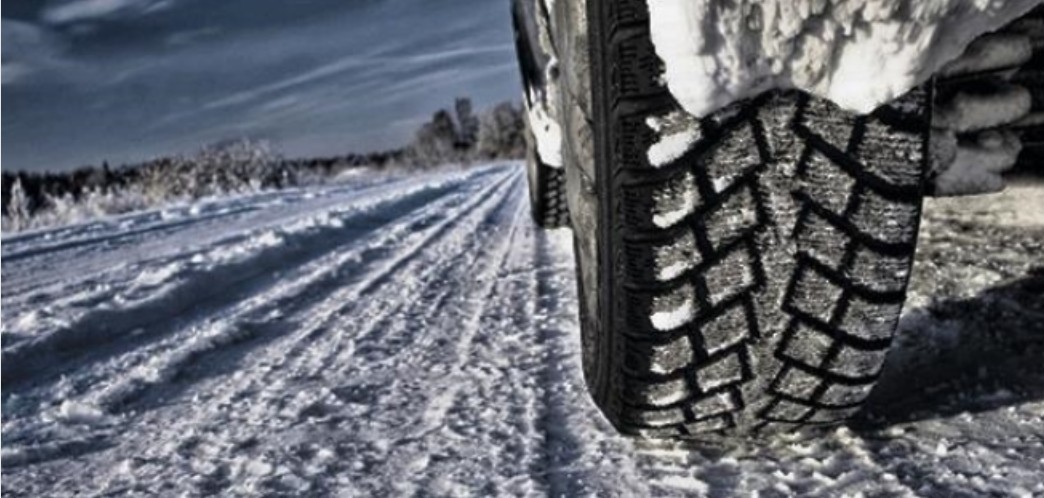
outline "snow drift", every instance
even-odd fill
[[[1040,4],[1041,0],[740,0],[728,3],[715,0],[649,0],[652,37],[657,54],[665,64],[664,82],[686,111],[698,117],[706,115],[730,103],[775,88],[796,88],[832,101],[851,112],[867,113],[922,83],[960,54],[976,37],[1002,27]]]

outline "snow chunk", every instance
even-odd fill
[[[657,227],[668,228],[678,223],[695,211],[699,198],[695,178],[691,173],[687,173],[679,180],[673,181],[656,191],[653,196],[654,204],[652,221]]]
[[[940,76],[953,76],[1020,66],[1030,60],[1033,55],[1032,41],[1028,36],[1016,34],[991,34],[978,39],[971,43],[962,56],[946,65],[940,72]]]
[[[656,248],[655,253],[656,278],[661,281],[669,281],[675,279],[696,266],[700,259],[700,254],[697,248],[694,235],[690,232],[686,232],[683,236],[667,245]]]
[[[70,400],[66,400],[59,408],[57,414],[57,418],[65,423],[92,426],[103,425],[109,418],[108,414],[98,407],[93,405],[78,402]]]
[[[1014,166],[1022,149],[1021,140],[1012,132],[994,132],[984,132],[975,144],[962,144],[957,148],[954,160],[935,180],[935,195],[959,195],[971,193],[982,193],[995,192],[1004,188],[1004,182],[1000,174]]]
[[[1025,87],[1014,85],[1004,85],[989,93],[977,94],[961,92],[950,100],[937,106],[934,112],[934,126],[953,130],[959,133],[985,129],[1016,122],[1030,114],[1032,103],[1032,95]]]
[[[655,329],[661,331],[668,331],[673,330],[691,321],[695,315],[694,289],[687,285],[666,296],[655,298],[654,303],[654,309],[650,316],[650,321]]]
[[[542,98],[534,92],[530,92],[530,96],[526,103],[527,116],[536,142],[537,153],[544,164],[554,167],[561,167],[563,163],[561,153],[562,135],[560,126],[549,111],[547,106]]]
[[[649,117],[646,122],[647,126],[659,135],[660,139],[649,148],[647,152],[648,162],[654,167],[661,167],[683,156],[701,137],[698,122],[686,113],[676,112],[664,117]]]
[[[681,132],[669,135],[662,136],[660,140],[651,146],[648,151],[648,158],[651,165],[658,167],[666,164],[677,159],[687,152],[691,146],[697,139],[698,135],[689,129]]]
[[[696,202],[696,194],[694,190],[687,190],[682,192],[680,206],[670,210],[653,214],[653,223],[657,226],[663,228],[667,228],[672,226],[679,222],[693,212],[694,206]]]
[[[897,0],[738,0],[730,3],[711,0],[651,0],[649,4],[652,38],[657,53],[665,65],[664,82],[685,110],[695,116],[705,116],[731,103],[776,88],[796,88],[830,100],[850,111],[866,113],[914,88],[959,56],[976,37],[1000,28],[1039,4],[1039,0],[925,0],[913,2]]]
[[[685,301],[680,304],[677,308],[670,310],[656,312],[652,314],[650,318],[654,328],[661,331],[669,331],[677,328],[692,320],[694,315],[694,309],[691,302]]]

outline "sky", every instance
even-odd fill
[[[2,5],[2,170],[59,171],[106,161],[118,165],[175,153],[192,152],[207,144],[242,138],[266,140],[286,157],[306,157],[381,150],[404,145],[437,108],[452,107],[455,97],[470,96],[478,109],[505,100],[518,100],[521,92],[514,55],[508,0],[20,0]]]

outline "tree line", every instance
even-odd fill
[[[398,149],[366,153],[351,153],[332,157],[286,158],[275,152],[264,142],[245,140],[228,141],[204,147],[195,153],[160,158],[135,164],[112,167],[106,162],[99,166],[88,166],[65,172],[3,172],[0,179],[4,231],[73,222],[94,217],[154,207],[175,201],[190,200],[211,196],[260,191],[334,181],[343,172],[357,168],[419,170],[450,163],[465,164],[478,161],[522,158],[525,152],[525,124],[523,110],[510,102],[501,103],[479,113],[474,112],[470,99],[458,98],[452,110],[439,110],[418,129],[411,143]]]

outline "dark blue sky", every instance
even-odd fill
[[[506,99],[517,100],[519,93],[507,0],[21,0],[4,3],[2,33],[2,169],[58,170],[107,161],[118,164],[176,152],[190,152],[203,145],[234,138],[267,139],[286,156],[324,155],[389,148],[405,143],[423,120],[439,107],[450,107],[456,96],[472,96],[478,108]]]

